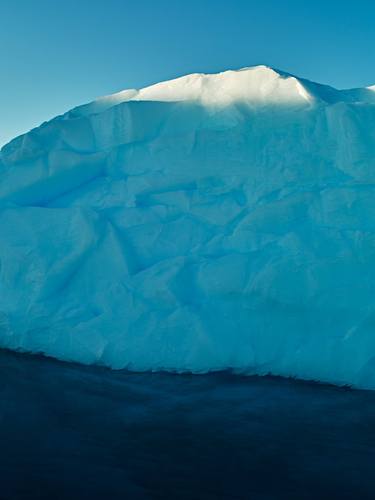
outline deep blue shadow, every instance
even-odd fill
[[[285,500],[322,499],[375,499],[375,393],[351,390],[274,378],[243,377],[224,373],[201,376],[157,374],[139,374],[66,364],[44,358],[0,352],[0,499],[174,499],[198,500],[213,499]]]

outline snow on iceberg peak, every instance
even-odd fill
[[[285,72],[281,72],[263,65],[235,70],[230,70],[215,74],[205,74],[199,73],[191,74],[171,80],[155,84],[139,90],[125,90],[112,95],[101,98],[87,105],[74,109],[77,114],[89,114],[104,110],[114,105],[129,101],[160,101],[165,102],[188,101],[197,101],[205,104],[222,106],[237,102],[244,102],[256,104],[267,103],[302,103],[306,101],[311,101],[314,97],[297,78]]]
[[[316,83],[264,65],[253,66],[235,70],[229,70],[215,74],[194,73],[152,85],[139,90],[135,89],[124,90],[111,95],[102,97],[88,104],[77,107],[69,112],[69,116],[83,116],[97,113],[124,102],[135,101],[146,101],[177,102],[182,101],[199,102],[205,105],[222,107],[238,103],[246,103],[256,107],[268,105],[299,105],[342,102],[357,100],[369,100],[368,89],[355,89],[347,91],[341,91],[329,86]]]
[[[375,212],[374,207],[375,165],[375,109],[372,89],[337,90],[261,66],[211,75],[194,74],[141,89],[124,91],[77,108],[10,142],[0,152],[0,346],[45,354],[65,360],[102,364],[114,368],[203,372],[228,368],[247,373],[283,375],[375,389],[375,265]]]
[[[216,74],[193,74],[170,81],[157,84],[141,90],[133,99],[142,100],[181,101],[192,101],[197,100],[207,104],[224,105],[239,101],[252,102],[290,102],[310,99],[307,92],[296,78],[289,75],[285,76],[266,66],[257,66],[252,68],[247,68],[237,71],[227,71]]]

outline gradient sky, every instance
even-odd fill
[[[350,2],[331,0],[152,0],[0,0],[0,145],[46,120],[71,108],[99,96],[127,88],[139,87],[192,72],[214,72],[259,64],[266,64],[320,82],[343,88],[365,86],[375,83],[374,47],[375,43],[375,2],[368,0]]]

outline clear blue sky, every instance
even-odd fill
[[[211,72],[259,64],[266,64],[317,81],[343,88],[375,84],[374,48],[375,44],[375,2],[368,0],[345,1],[327,0],[122,0],[0,0],[0,145],[15,136],[76,105],[125,88],[140,87],[191,72]]]

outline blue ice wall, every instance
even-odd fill
[[[0,346],[42,353],[65,360],[102,364],[115,368],[203,372],[228,368],[247,373],[269,373],[375,389],[375,109],[372,88],[341,92],[262,67],[214,75],[193,75],[138,91],[128,91],[82,106],[16,139],[3,148],[0,157]]]

